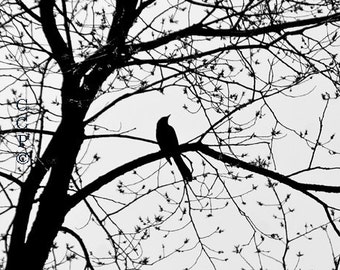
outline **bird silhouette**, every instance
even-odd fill
[[[163,117],[158,121],[156,129],[156,138],[158,143],[161,150],[164,154],[167,161],[172,165],[170,157],[172,157],[182,176],[184,180],[188,181],[192,181],[192,175],[189,169],[182,159],[181,154],[178,149],[179,144],[176,133],[173,127],[168,124],[168,120],[170,115]]]

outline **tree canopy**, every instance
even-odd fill
[[[110,0],[106,1],[70,0],[1,0],[0,11],[1,85],[0,112],[0,184],[2,269],[95,269],[199,269],[338,269],[340,261],[339,193],[340,151],[338,116],[340,112],[339,99],[339,37],[340,5],[337,1],[251,0]],[[177,168],[166,161],[156,142],[155,132],[157,120],[170,114],[170,123],[176,131],[180,144],[178,148],[193,177],[193,181],[184,181]]]

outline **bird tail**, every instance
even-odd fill
[[[191,172],[187,166],[184,162],[181,156],[179,155],[174,155],[173,157],[174,161],[176,164],[184,180],[188,181],[192,181],[193,180]]]

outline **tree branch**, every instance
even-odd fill
[[[331,193],[340,193],[340,186],[328,186],[324,185],[312,184],[300,183],[293,180],[288,177],[273,171],[269,170],[265,168],[256,166],[250,163],[231,157],[220,152],[214,150],[203,144],[199,144],[197,150],[215,159],[219,160],[232,166],[234,166],[268,177],[277,181],[281,183],[289,186],[296,190],[303,191],[315,191]]]
[[[69,72],[70,68],[74,63],[73,55],[69,50],[58,30],[56,24],[55,18],[53,10],[55,4],[55,0],[40,0],[40,15],[42,27],[46,38],[52,51],[53,56],[58,63],[63,73]]]
[[[83,252],[85,257],[86,263],[85,269],[88,268],[92,270],[94,270],[94,269],[91,263],[90,259],[89,254],[85,245],[81,237],[76,233],[72,230],[66,227],[62,226],[60,230],[66,233],[68,233],[74,237],[79,243]]]
[[[279,33],[280,31],[292,28],[301,27],[316,24],[314,25],[318,25],[326,22],[339,21],[340,19],[340,12],[332,15],[313,18],[303,20],[299,20],[277,24],[274,24],[262,27],[252,29],[240,30],[232,28],[230,29],[214,29],[209,27],[205,27],[201,24],[195,24],[191,26],[186,28],[169,34],[165,36],[152,41],[142,43],[131,46],[132,51],[143,51],[153,49],[157,47],[161,46],[170,42],[184,37],[193,36],[220,37],[251,37],[259,35],[266,34],[273,32]]]
[[[27,128],[15,128],[11,129],[5,130],[0,130],[0,135],[12,133],[36,133],[50,135],[54,135],[55,133],[54,131],[42,130]]]
[[[340,186],[331,186],[310,184],[300,183],[293,180],[288,177],[273,171],[263,168],[229,156],[220,152],[216,151],[201,143],[194,143],[190,144],[186,144],[178,146],[181,153],[191,151],[198,151],[215,159],[233,166],[259,174],[268,177],[288,186],[305,194],[308,191],[316,191],[332,193],[340,193]],[[137,168],[165,157],[161,151],[143,156],[118,167],[99,177],[69,198],[68,209],[70,209],[80,202],[85,198],[105,185],[122,175]]]
[[[19,186],[21,187],[23,184],[23,182],[22,182],[15,177],[10,174],[5,174],[7,173],[0,172],[0,176],[9,180],[10,181],[14,182],[15,183]]]
[[[27,13],[33,18],[39,22],[41,21],[39,16],[32,11],[33,8],[29,8],[21,1],[23,0],[18,0],[16,1],[19,6]],[[34,8],[36,7],[38,6],[34,6]]]

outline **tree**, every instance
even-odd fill
[[[258,0],[241,1],[205,0],[159,1],[155,0],[77,1],[69,0],[13,1],[3,0],[0,10],[1,26],[1,188],[3,266],[6,270],[27,269],[83,269],[105,269],[158,269],[167,265],[197,269],[224,269],[228,267],[244,269],[306,269],[317,253],[322,269],[339,269],[339,205],[335,197],[339,192],[339,140],[336,136],[339,95],[338,33],[340,15],[337,1],[280,1]],[[195,179],[189,183],[183,180],[177,170],[166,163],[155,141],[156,121],[165,114],[167,103],[172,110],[170,119],[182,143],[179,148]],[[181,126],[178,114],[188,122]],[[180,111],[177,102],[184,104]]]

